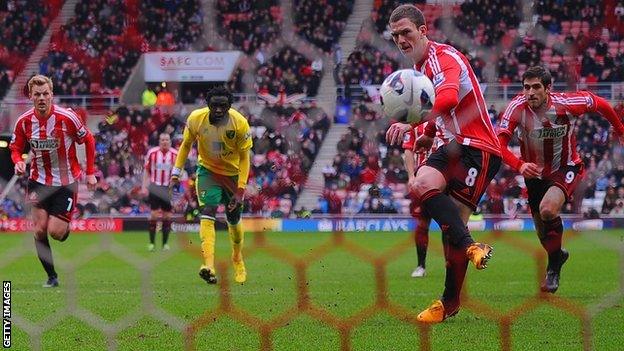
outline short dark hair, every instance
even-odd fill
[[[532,66],[527,69],[522,76],[522,84],[527,79],[535,78],[539,78],[542,84],[545,88],[549,87],[552,83],[552,77],[549,71],[541,66]]]
[[[426,25],[425,18],[421,10],[414,5],[410,4],[404,4],[399,6],[394,9],[390,16],[389,22],[392,23],[397,22],[405,17],[418,27],[422,25]]]
[[[227,98],[230,105],[233,103],[233,96],[232,94],[226,87],[222,86],[216,86],[208,91],[207,94],[206,99],[206,103],[209,103],[211,98],[214,96],[224,96]]]

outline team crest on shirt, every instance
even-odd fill
[[[505,118],[503,118],[500,123],[500,128],[503,129],[507,129],[509,125],[509,119]]]
[[[234,138],[236,133],[235,132],[234,130],[227,130],[226,132],[226,136],[228,139],[232,139]]]
[[[86,128],[83,126],[81,126],[77,131],[77,135],[79,139],[81,139],[86,136],[87,132]]]
[[[444,74],[441,72],[434,76],[432,80],[434,87],[437,87],[442,84],[445,78],[444,79]]]

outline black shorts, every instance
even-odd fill
[[[27,199],[34,207],[46,210],[48,214],[67,222],[71,221],[73,211],[76,204],[78,183],[74,183],[64,186],[48,186],[29,179],[28,183]]]
[[[583,177],[584,173],[584,164],[579,164],[581,165],[563,167],[547,176],[540,178],[524,179],[527,187],[529,205],[533,214],[539,214],[539,206],[544,196],[550,187],[555,186],[561,189],[566,197],[566,201],[569,201],[577,186]]]
[[[170,192],[168,186],[161,186],[149,183],[151,184],[148,186],[149,196],[148,200],[150,205],[151,210],[155,210],[162,209],[163,211],[170,212],[172,209]]]
[[[493,154],[467,145],[460,145],[454,140],[439,148],[429,156],[425,164],[436,169],[442,173],[446,179],[447,185],[446,191],[452,196],[461,202],[475,210],[485,190],[500,168],[502,160],[499,156]]]

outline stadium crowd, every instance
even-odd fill
[[[330,52],[334,44],[337,43],[345,27],[347,19],[352,10],[354,1],[352,0],[343,1],[339,0],[324,0],[320,1],[308,0],[297,0],[295,3],[295,14],[296,32],[304,38],[327,53]]]
[[[241,1],[219,0],[216,3],[218,29],[221,35],[238,48],[247,54],[251,54],[258,50],[266,52],[278,36],[281,30],[282,22],[282,15],[280,6],[278,1],[274,0],[258,2],[246,0]]]
[[[0,36],[2,40],[0,44],[0,98],[4,97],[14,79],[23,68],[26,59],[35,48],[62,4],[61,0],[45,1],[38,0],[28,1],[12,1],[0,1]]]

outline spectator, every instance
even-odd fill
[[[148,84],[142,94],[142,105],[147,108],[151,107],[155,105],[157,101],[157,96],[155,92],[152,89],[149,84]]]

